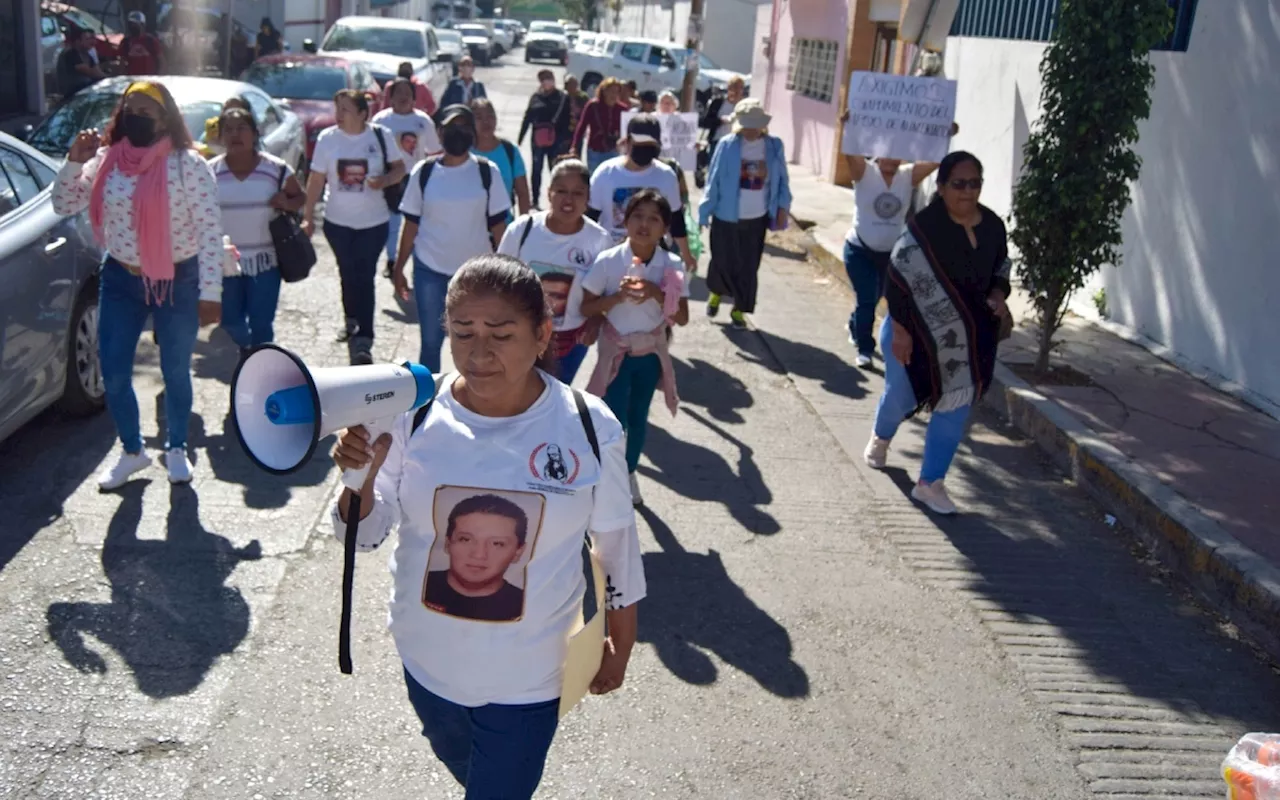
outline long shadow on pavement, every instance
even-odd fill
[[[806,343],[788,339],[764,330],[738,331],[726,325],[721,328],[723,334],[741,349],[741,358],[778,374],[791,374],[822,382],[822,389],[834,395],[855,400],[867,397],[868,389],[865,376],[838,355]]]
[[[110,522],[101,557],[104,573],[111,585],[110,603],[63,602],[50,605],[47,612],[48,632],[72,666],[84,673],[105,673],[108,664],[83,640],[86,633],[115,650],[132,671],[139,690],[151,698],[165,698],[186,694],[196,689],[219,656],[232,652],[249,632],[250,607],[239,590],[224,583],[241,561],[260,559],[262,550],[257,540],[238,550],[225,538],[204,529],[199,519],[199,496],[188,486],[172,487],[165,536],[162,540],[139,540],[137,531],[142,522],[145,482],[135,481],[121,490],[122,502]]]
[[[652,510],[642,506],[638,510],[662,550],[643,554],[648,593],[639,616],[638,640],[652,644],[660,660],[677,678],[694,685],[710,685],[717,680],[718,670],[706,651],[756,680],[762,688],[781,698],[801,698],[809,695],[810,686],[806,671],[793,659],[791,638],[785,628],[751,600],[730,577],[718,552],[712,550],[705,554],[687,552],[669,527]]]
[[[741,380],[705,361],[695,358],[685,361],[672,356],[672,363],[682,403],[703,407],[712,418],[725,423],[741,424],[745,421],[739,410],[749,408],[755,403],[749,390]]]
[[[961,474],[981,509],[950,518],[928,517],[969,562],[970,587],[1015,618],[1056,628],[1076,654],[1102,681],[1118,681],[1132,694],[1160,701],[1189,714],[1200,712],[1243,723],[1246,730],[1271,728],[1280,709],[1280,678],[1244,646],[1214,631],[1208,618],[1177,592],[1166,588],[1135,560],[1123,538],[1104,526],[1098,508],[1076,490],[1063,487],[1061,480],[1021,443],[1000,437],[970,437],[951,471]],[[914,479],[898,467],[885,470],[904,495],[909,494]],[[909,453],[904,462],[913,472],[918,468],[918,454]],[[984,409],[977,424],[999,424]]]

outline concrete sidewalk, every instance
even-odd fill
[[[1036,349],[1034,321],[1029,301],[1016,290],[1010,304],[1020,329],[1002,345],[995,384],[986,399],[1039,444],[1085,488],[1223,612],[1274,655],[1280,654],[1280,540],[1274,524],[1280,502],[1272,487],[1280,485],[1280,422],[1102,327],[1072,316],[1059,333],[1055,364],[1066,365],[1080,373],[1078,385],[1031,385],[1019,375],[1030,377]],[[853,192],[805,174],[791,175],[795,203],[791,213],[813,238],[815,254],[837,280],[847,281],[840,259],[853,208]]]

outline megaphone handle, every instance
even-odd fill
[[[359,469],[344,470],[342,480],[345,487],[356,493],[361,492],[369,473],[369,465]],[[389,427],[383,419],[364,423],[365,428],[369,435],[369,440],[371,447],[380,435],[389,431]]]
[[[350,675],[353,671],[351,652],[351,625],[353,602],[353,585],[359,523],[361,515],[361,495],[354,492],[350,498],[348,506],[344,550],[339,641],[339,666],[342,674]]]

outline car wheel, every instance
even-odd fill
[[[100,364],[98,342],[98,293],[96,280],[86,285],[80,294],[73,311],[67,346],[67,368],[64,391],[57,405],[63,412],[76,416],[85,416],[99,412],[105,407],[105,388]]]

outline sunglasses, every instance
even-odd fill
[[[980,190],[983,186],[983,179],[979,177],[970,179],[953,179],[948,182],[948,185],[955,190],[967,190],[965,189]]]

